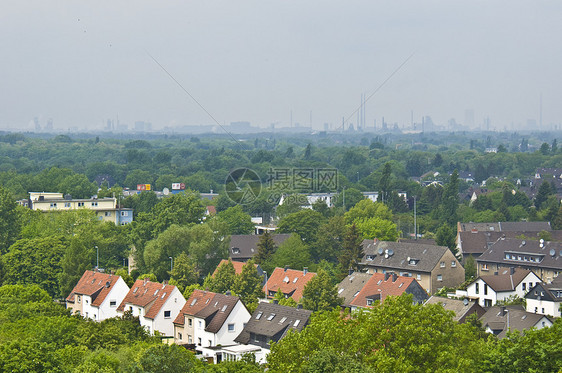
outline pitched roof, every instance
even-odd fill
[[[528,313],[522,306],[516,305],[518,306],[504,306],[506,307],[496,306],[490,307],[484,315],[480,319],[484,327],[488,327],[495,331],[502,331],[498,333],[494,332],[499,338],[505,337],[509,324],[509,329],[514,330],[523,331],[534,327],[544,318],[550,320],[545,316],[540,314]]]
[[[552,282],[548,284],[544,283],[539,283],[528,292],[525,296],[525,298],[530,299],[536,299],[555,302],[562,302],[562,276],[558,275]]]
[[[425,304],[439,304],[446,310],[453,311],[456,315],[452,318],[456,321],[462,320],[471,310],[475,310],[478,316],[482,316],[486,312],[478,303],[478,301],[465,299],[464,300],[447,298],[433,295],[427,300]]]
[[[459,222],[458,225],[459,231],[464,232],[470,231],[474,229],[480,231],[500,231],[505,232],[509,231],[532,232],[539,232],[543,230],[550,231],[551,227],[549,222],[488,222],[480,223],[466,222],[468,223]]]
[[[92,306],[100,306],[113,287],[120,277],[115,275],[87,270],[83,275],[67,298],[66,301],[73,303],[75,294],[91,296],[92,300],[91,301]]]
[[[343,305],[350,305],[353,300],[359,293],[365,284],[370,279],[372,275],[367,273],[359,272],[354,272],[349,275],[340,282],[337,287],[338,289],[338,296],[344,298]]]
[[[363,245],[364,255],[360,263],[362,265],[369,266],[382,267],[394,269],[413,270],[424,272],[431,272],[440,261],[444,254],[449,250],[447,247],[441,246],[413,243],[394,242],[382,241],[364,240],[362,244]],[[392,255],[386,255],[386,250],[392,250]],[[415,265],[409,263],[408,258],[415,261]]]
[[[528,240],[501,238],[489,247],[490,248],[475,260],[480,263],[484,262],[501,264],[504,266],[521,266],[539,268],[549,268],[557,270],[562,269],[562,242],[550,241],[542,243],[537,240]]]
[[[514,291],[515,289],[528,274],[532,272],[532,271],[520,268],[515,269],[513,274],[511,274],[511,269],[509,268],[500,273],[497,275],[483,275],[478,278],[482,279],[490,287],[497,292]]]
[[[317,274],[312,272],[308,272],[284,268],[277,267],[272,273],[263,289],[268,297],[267,291],[273,291],[277,292],[280,288],[282,293],[289,294],[297,303],[301,298],[305,285]]]
[[[234,341],[238,343],[247,344],[250,342],[250,333],[272,337],[276,336],[280,334],[278,340],[285,336],[288,330],[292,330],[301,331],[308,323],[312,311],[274,304],[260,302],[257,308],[239,336]]]
[[[349,305],[360,307],[367,307],[371,306],[368,302],[369,299],[371,301],[380,300],[382,303],[387,296],[401,296],[415,279],[411,277],[399,276],[390,274],[374,273],[369,280],[368,280],[359,293]]]
[[[231,261],[234,267],[235,272],[237,275],[242,273],[243,266],[246,264],[244,262],[236,261]],[[228,260],[224,259],[222,259],[213,273],[212,276],[213,277],[215,276],[219,268],[220,267],[228,263]]]
[[[257,245],[261,236],[262,235],[231,235],[231,238],[229,248],[229,256],[234,260],[240,260],[252,258],[253,256],[257,254]],[[290,234],[272,234],[272,238],[277,247],[278,246],[281,245],[284,241],[290,237]]]
[[[183,325],[185,321],[185,315],[188,315],[204,319],[206,324],[205,331],[216,333],[219,331],[239,300],[239,297],[195,289],[174,321],[174,324]]]
[[[163,284],[149,281],[145,279],[137,279],[117,309],[118,311],[123,312],[125,308],[126,304],[128,304],[145,308],[145,318],[154,319],[171,294],[176,289],[175,285]]]

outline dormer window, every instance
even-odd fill
[[[286,277],[284,278],[283,282],[288,283],[290,282],[290,280],[288,276],[284,276]]]
[[[240,253],[240,249],[235,247],[233,248],[232,249],[232,253],[234,254],[238,254]]]
[[[366,260],[371,261],[375,259],[375,256],[373,255],[367,255],[366,258]]]

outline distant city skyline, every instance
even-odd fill
[[[562,37],[562,3],[542,1],[453,2],[408,0],[401,2],[354,0],[345,3],[319,0],[271,2],[254,0],[156,3],[151,1],[121,2],[100,1],[93,5],[64,0],[55,4],[35,0],[5,3],[0,18],[0,71],[1,91],[0,130],[45,130],[49,124],[55,130],[103,130],[109,120],[133,130],[136,122],[151,123],[150,130],[202,125],[229,126],[231,122],[248,122],[255,127],[311,126],[316,130],[340,128],[344,117],[347,125],[381,128],[383,116],[388,124],[409,127],[428,116],[443,129],[458,125],[487,130],[562,130],[562,73],[562,51],[559,47]],[[187,95],[158,64],[188,91]],[[412,53],[411,59],[396,71]]]

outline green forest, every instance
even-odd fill
[[[360,259],[362,239],[399,240],[417,233],[455,251],[457,222],[550,221],[553,229],[562,229],[562,211],[557,184],[547,181],[535,185],[536,168],[561,168],[562,151],[552,133],[460,133],[352,135],[334,137],[324,133],[298,137],[264,134],[241,137],[236,141],[224,136],[136,136],[47,135],[0,133],[0,366],[0,371],[108,372],[197,371],[237,372],[272,371],[332,372],[347,371],[554,371],[562,369],[561,324],[559,318],[551,328],[530,331],[500,340],[484,333],[477,319],[459,326],[440,306],[415,306],[408,297],[393,298],[370,310],[349,316],[336,310],[341,303],[334,287]],[[215,277],[210,276],[222,259],[227,259],[230,235],[254,233],[253,216],[276,224],[278,233],[288,233],[292,236],[277,248],[267,233],[261,237],[255,262],[269,273],[276,267],[307,268],[319,274],[305,289],[304,308],[315,311],[310,325],[303,332],[290,334],[273,347],[267,367],[256,364],[250,356],[239,362],[224,362],[215,366],[204,364],[183,348],[162,344],[160,338],[147,335],[133,316],[96,323],[70,314],[61,304],[85,271],[98,265],[121,276],[130,286],[138,277],[171,282],[187,297],[196,287],[218,292],[234,291],[252,312],[262,294],[260,279],[249,269],[235,276],[233,265],[221,266]],[[134,209],[134,222],[123,226],[100,221],[92,211],[48,212],[33,211],[16,203],[32,192],[58,192],[80,198],[116,196],[122,206]],[[337,170],[337,185],[316,189],[293,183],[272,189],[272,170]],[[253,169],[261,179],[261,193],[252,203],[236,204],[225,191],[228,172],[238,168]],[[151,184],[156,192],[171,187],[172,183],[186,183],[186,192],[159,198],[153,190],[130,196],[123,192],[140,184]],[[305,209],[302,195],[313,192],[336,192],[333,208],[320,201]],[[485,182],[486,191],[471,203],[470,191]],[[381,200],[374,202],[362,196],[366,191],[377,192]],[[215,205],[217,215],[205,215],[207,205]],[[201,193],[219,193],[213,200],[201,199]],[[129,274],[126,267],[132,258],[137,268]],[[461,176],[471,172],[473,183]],[[476,273],[466,268],[467,280]],[[287,202],[278,206],[281,195]],[[493,146],[498,152],[484,151]]]

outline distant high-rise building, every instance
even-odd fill
[[[34,123],[35,131],[37,132],[41,131],[41,126],[40,126],[38,117],[34,117]]]
[[[53,129],[53,119],[51,118],[49,118],[47,122],[46,127],[45,126],[46,131],[52,131]]]
[[[474,110],[472,109],[469,109],[465,110],[465,126],[467,126],[471,128],[473,128],[475,123],[474,116]]]

